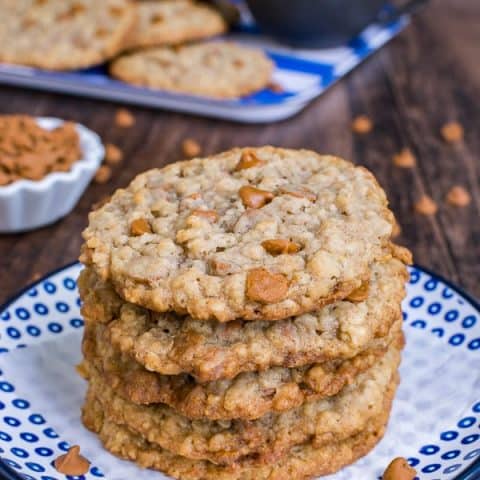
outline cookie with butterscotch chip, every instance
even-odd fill
[[[262,51],[242,46],[229,42],[189,44],[177,47],[154,47],[137,51],[123,55],[111,63],[110,72],[113,76],[128,83],[153,88],[188,94],[219,98],[237,98],[260,90],[268,84],[272,74],[273,64]]]
[[[106,205],[90,214],[88,228],[83,232],[84,242],[81,259],[103,279],[110,281],[118,293],[126,300],[158,312],[173,311],[203,320],[214,319],[224,322],[240,318],[247,320],[276,320],[313,311],[347,296],[369,278],[372,264],[381,257],[390,238],[394,222],[385,194],[369,171],[336,157],[319,155],[310,151],[265,147],[236,149],[214,156],[175,163],[164,168],[151,170],[138,176],[127,188],[117,191]],[[149,226],[142,235],[134,234],[131,225],[140,219]],[[272,248],[279,240],[296,246],[282,253]],[[209,211],[209,215],[198,215],[199,211]],[[259,161],[252,162],[252,155]]]
[[[84,68],[101,63],[117,54],[122,50],[135,22],[135,9],[128,0],[65,0],[59,1],[23,0],[1,0],[0,5],[0,62],[25,65],[52,70],[68,70]]]

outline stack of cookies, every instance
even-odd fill
[[[390,242],[394,220],[384,193],[371,173],[346,161],[308,151],[265,147],[232,150],[212,157],[180,162],[139,175],[126,189],[118,190],[107,204],[90,214],[81,259],[86,267],[78,279],[86,324],[83,345],[84,360],[79,369],[90,383],[83,411],[83,424],[98,434],[106,449],[119,456],[179,479],[295,480],[332,473],[369,452],[383,435],[398,381],[397,371],[403,344],[401,307],[410,253]]]

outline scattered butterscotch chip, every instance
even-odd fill
[[[447,202],[453,206],[462,207],[469,205],[471,201],[471,197],[468,191],[461,186],[453,186],[449,191],[446,197]]]
[[[462,125],[457,122],[451,122],[444,124],[441,128],[441,134],[444,140],[449,143],[454,143],[458,142],[462,140],[464,136],[464,131]]]
[[[105,162],[110,165],[114,165],[119,163],[121,162],[123,158],[123,154],[121,150],[116,146],[112,144],[109,143],[105,145]]]
[[[201,152],[201,147],[199,143],[195,140],[190,138],[188,138],[182,141],[182,149],[183,153],[186,157],[190,158],[198,156]]]
[[[109,181],[111,177],[112,173],[112,171],[110,167],[106,165],[101,165],[103,166],[100,166],[95,174],[94,179],[96,183],[103,184]]]
[[[263,268],[257,268],[249,271],[247,275],[246,286],[246,294],[249,299],[263,303],[276,303],[281,301],[286,297],[288,290],[288,282],[286,277],[280,273],[272,273]]]
[[[80,447],[76,445],[70,448],[66,454],[60,456],[54,461],[54,465],[57,471],[65,475],[72,476],[78,476],[86,474],[89,471],[90,463],[87,459],[80,454]]]
[[[42,276],[39,272],[35,272],[30,278],[31,283],[32,282],[35,282],[39,280]]]
[[[415,207],[415,211],[423,215],[433,215],[437,212],[438,208],[436,203],[434,202],[432,198],[426,195],[424,195],[416,202]]]
[[[362,283],[360,287],[356,289],[347,296],[347,300],[356,303],[362,302],[368,298],[369,292],[370,283],[367,281]]]
[[[401,235],[402,231],[402,229],[400,225],[396,219],[395,220],[392,230],[392,238],[396,238]]]
[[[131,224],[130,225],[130,233],[135,236],[139,236],[148,233],[152,233],[152,231],[151,227],[149,223],[146,219],[142,218],[138,218],[138,219],[133,220]]]
[[[82,362],[76,365],[75,368],[75,369],[79,376],[86,380],[88,380],[89,376],[88,372],[88,368],[85,363],[85,362],[82,361]]]
[[[211,222],[216,222],[218,219],[218,213],[214,210],[202,210],[198,209],[192,211],[192,215],[198,216],[204,218],[205,218]]]
[[[409,148],[404,148],[397,154],[393,155],[393,162],[395,166],[402,168],[413,168],[416,164],[416,159],[412,152]]]
[[[373,124],[369,117],[365,115],[359,115],[353,120],[352,125],[352,129],[354,133],[361,134],[366,134],[370,132],[373,128]]]
[[[285,91],[284,89],[279,83],[275,82],[272,81],[268,86],[269,89],[275,93],[282,93]]]
[[[120,127],[125,128],[127,128],[133,126],[135,122],[135,119],[132,113],[128,110],[124,108],[119,108],[121,109],[118,109],[115,115],[115,124]]]
[[[242,155],[239,161],[234,170],[235,171],[239,171],[262,165],[266,163],[266,162],[260,159],[252,152],[246,151]]]
[[[212,274],[217,275],[224,276],[230,273],[232,269],[232,265],[228,263],[220,261],[216,259],[211,259],[209,262],[209,267]]]
[[[399,457],[393,460],[388,466],[383,474],[382,479],[385,480],[413,480],[416,476],[417,473],[415,469],[410,466],[405,458]]]
[[[299,244],[295,242],[285,239],[272,239],[268,240],[262,241],[262,245],[265,250],[272,255],[289,254],[298,252],[301,248]]]
[[[271,201],[274,197],[273,193],[250,186],[244,186],[240,188],[239,193],[241,199],[245,207],[253,208],[257,209],[262,207]]]
[[[305,198],[312,202],[315,202],[318,196],[313,192],[305,187],[295,187],[295,188],[287,186],[281,186],[280,189],[280,193],[287,195],[293,196],[299,198]]]

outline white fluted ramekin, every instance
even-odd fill
[[[70,170],[66,172],[52,172],[39,181],[23,180],[16,181],[6,186],[0,186],[0,233],[10,233],[26,231],[41,227],[52,223],[67,215],[73,209],[100,165],[104,156],[104,148],[99,136],[82,125],[76,124],[77,132],[79,136],[82,156],[79,160],[73,163]],[[46,129],[53,129],[65,122],[60,119],[40,116],[37,120],[40,126]]]

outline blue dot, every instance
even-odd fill
[[[472,315],[469,315],[464,318],[462,322],[462,326],[467,329],[473,327],[476,323],[476,317]]]
[[[64,451],[68,451],[70,447],[70,444],[68,442],[64,441],[58,443],[58,448]]]
[[[29,325],[26,329],[27,333],[34,337],[38,337],[41,333],[41,329],[33,325]]]
[[[25,480],[36,480],[35,478],[27,474],[23,473],[19,475]]]
[[[28,418],[30,422],[37,425],[44,424],[45,422],[45,420],[42,415],[38,414],[31,414]]]
[[[9,425],[13,427],[17,427],[22,424],[21,423],[17,418],[7,416],[5,417],[4,418],[4,422]]]
[[[437,327],[432,329],[431,332],[436,335],[440,338],[442,338],[444,334],[444,329]]]
[[[0,432],[0,440],[2,440],[8,442],[12,440],[12,438],[8,433],[1,431]]]
[[[57,302],[55,306],[56,306],[57,311],[61,313],[65,313],[69,311],[70,307],[64,302]]]
[[[464,458],[464,460],[469,460],[476,457],[480,455],[480,449],[475,449],[467,454]]]
[[[445,287],[442,292],[442,297],[446,299],[452,298],[454,294],[453,295],[453,291],[446,287]]]
[[[37,447],[35,450],[36,453],[41,456],[49,456],[53,455],[54,451],[52,449],[45,447]]]
[[[59,435],[51,428],[47,428],[43,430],[44,435],[48,437],[49,438],[58,438]]]
[[[442,454],[441,458],[445,460],[450,460],[455,458],[459,456],[461,452],[460,450],[452,450]]]
[[[471,350],[476,350],[480,348],[480,338],[476,338],[469,342],[468,347]]]
[[[13,392],[15,389],[13,385],[5,381],[1,381],[3,382],[0,382],[0,390],[7,393]]]
[[[408,313],[404,311],[403,310],[402,315],[404,321],[408,319]]]
[[[440,449],[438,446],[434,445],[424,445],[419,451],[419,453],[426,455],[432,455],[438,452]]]
[[[414,297],[410,302],[410,306],[413,308],[418,308],[423,305],[424,301],[424,298],[420,296],[416,296],[418,297]]]
[[[28,296],[32,297],[36,297],[38,294],[38,290],[35,288],[31,288],[33,289],[30,289],[27,293]]]
[[[12,402],[13,405],[17,408],[21,409],[25,409],[29,407],[30,406],[29,402],[23,399],[14,399]]]
[[[0,353],[8,353],[9,351],[9,349],[7,348],[2,348],[4,347],[0,348]]]
[[[60,324],[55,322],[52,322],[48,324],[48,329],[53,333],[58,333],[62,332],[63,328]]]
[[[422,468],[422,473],[431,473],[436,471],[441,468],[441,465],[439,464],[431,464]]]
[[[59,480],[53,477],[47,476],[43,476],[42,475],[41,480]]]
[[[21,320],[27,320],[30,318],[30,314],[27,309],[23,308],[24,307],[20,307],[15,310],[15,312],[16,316]]]
[[[460,313],[456,310],[449,310],[445,315],[444,317],[445,321],[449,322],[453,322],[454,321],[458,318],[459,314]]]
[[[458,470],[462,465],[460,464],[454,464],[444,469],[443,473],[445,474],[449,474],[454,472]]]
[[[10,320],[11,316],[9,312],[7,311],[5,311],[0,314],[0,318],[4,321],[6,321]]]
[[[417,284],[420,279],[420,272],[417,270],[413,270],[410,272],[410,276],[409,283],[412,284]]]
[[[409,457],[407,460],[410,466],[414,467],[420,463],[420,460],[414,457]]]
[[[67,476],[69,475],[66,476],[67,480],[85,480],[85,476],[84,475],[78,476]]]
[[[21,438],[25,441],[31,443],[37,442],[39,440],[38,436],[30,432],[23,432],[20,434],[20,438]]]
[[[11,453],[20,458],[27,458],[29,455],[27,451],[23,449],[16,447],[10,449]]]
[[[441,311],[442,307],[440,303],[437,302],[431,303],[428,308],[428,313],[432,314],[430,315],[435,315],[439,313]]]
[[[480,437],[480,435],[478,434],[474,434],[467,436],[462,439],[461,443],[465,445],[473,443],[479,439]]]
[[[76,281],[69,277],[66,277],[63,281],[63,286],[69,290],[74,290],[76,286]]]
[[[55,293],[57,289],[55,285],[51,282],[50,281],[46,281],[45,283],[44,281],[43,287],[46,293],[51,294]]]
[[[27,345],[22,343],[23,344],[20,344],[16,345],[16,348],[19,349],[26,348]]]
[[[466,428],[470,427],[475,424],[476,419],[474,418],[476,417],[466,417],[459,421],[458,426],[458,427],[462,428]]]
[[[45,468],[37,463],[31,462],[27,462],[26,465],[29,469],[35,472],[44,472],[45,470]]]
[[[16,462],[10,459],[3,458],[2,460],[9,466],[18,469],[22,469],[22,467]]]
[[[71,326],[75,328],[81,328],[84,324],[84,323],[83,319],[78,318],[74,318],[70,320],[70,322]]]
[[[437,280],[432,278],[433,279],[428,280],[424,285],[425,290],[430,291],[432,291],[436,289],[438,284],[438,282]]]
[[[17,328],[13,327],[8,327],[6,330],[7,334],[13,339],[18,339],[21,337],[21,333],[20,332]]]
[[[411,326],[416,328],[425,329],[427,324],[426,323],[424,320],[421,320],[420,319],[413,321],[411,324]]]
[[[465,335],[460,333],[458,333],[449,338],[449,343],[453,346],[457,346],[461,345],[464,341],[465,339]]]
[[[451,441],[457,438],[458,436],[458,432],[454,431],[445,431],[447,432],[443,432],[440,436],[441,440],[446,441]]]
[[[90,469],[90,473],[95,476],[98,477],[104,477],[104,475],[98,467],[93,467]]]
[[[49,311],[48,307],[45,304],[41,303],[35,303],[34,305],[34,309],[37,314],[42,315],[47,315]]]
[[[4,403],[0,401],[0,410],[3,410],[5,408],[5,404]]]
[[[79,308],[80,307],[82,306],[82,302],[80,298],[81,297],[77,297],[76,302],[76,304]]]
[[[475,404],[472,409],[475,412],[480,412],[480,402],[479,402]]]

